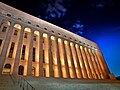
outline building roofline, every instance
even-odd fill
[[[6,11],[12,15],[14,15],[14,17],[19,17],[23,19],[27,20],[31,22],[39,25],[45,28],[45,27],[49,29],[53,30],[57,32],[65,35],[73,38],[77,40],[78,41],[82,41],[87,44],[91,46],[93,46],[97,48],[98,48],[97,44],[89,40],[78,35],[64,29],[55,25],[41,19],[31,15],[19,10],[8,5],[1,2],[0,3],[0,8]]]

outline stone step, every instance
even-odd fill
[[[91,80],[79,79],[81,80],[75,79],[69,79],[57,78],[53,78],[37,77],[32,77],[28,76],[30,77],[24,77],[32,86],[36,88],[36,90],[120,90],[120,81],[116,80]]]
[[[23,90],[21,89],[17,86],[15,87],[0,87],[0,90]]]
[[[0,75],[0,90],[21,90],[19,86],[18,87],[18,83],[17,85],[14,81],[13,83],[13,80],[10,75]]]

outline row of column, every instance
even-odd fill
[[[79,46],[78,44],[75,44],[71,42],[67,41],[66,40],[55,37],[54,38],[55,45],[51,47],[51,42],[54,42],[52,41],[51,40],[49,34],[48,37],[48,43],[47,43],[49,47],[48,46],[49,60],[49,69],[50,69],[49,71],[50,77],[54,77],[55,69],[53,69],[56,65],[58,69],[57,72],[58,70],[58,76],[56,77],[73,78],[85,78],[94,79],[92,78],[97,79],[103,79],[107,78],[105,76],[106,73],[105,68],[103,64],[106,64],[104,63],[100,60],[100,56],[98,55],[98,51],[93,50],[89,49],[88,48],[83,46]],[[54,49],[55,47],[56,49],[56,54],[57,54],[56,56],[57,64],[52,63],[54,62],[53,56],[54,54],[55,56],[55,52],[50,51]],[[51,55],[52,53],[53,55]],[[42,68],[41,66],[40,68]]]
[[[47,73],[49,73],[45,75],[48,77],[54,77],[73,78],[79,78],[100,79],[104,79],[106,78],[106,74],[110,73],[109,72],[103,57],[99,51],[97,50],[87,49],[89,48],[76,44],[73,42],[68,41],[61,37],[62,38],[60,38],[56,36],[52,36],[48,33],[46,32],[47,37],[44,37],[45,32],[44,34],[41,30],[39,37],[39,68],[37,67],[39,71],[39,76],[43,76],[43,72],[44,68],[48,68],[46,72]],[[23,40],[24,30],[25,27],[23,26],[21,30],[17,48],[16,55],[14,63],[13,72],[13,74],[17,74],[18,72],[18,68],[20,60],[21,50]],[[6,53],[9,46],[10,40],[11,39],[10,36],[12,35],[14,23],[12,22],[8,31],[7,36],[4,43],[3,50],[4,52],[1,53],[1,61],[0,70],[2,73],[2,70],[4,63]],[[32,28],[30,38],[28,57],[27,74],[27,75],[31,75],[32,69],[32,63],[33,37],[34,32],[33,29],[35,28]],[[45,64],[43,61],[44,58],[46,60]],[[44,49],[44,53],[43,51]]]

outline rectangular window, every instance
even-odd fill
[[[12,41],[11,45],[8,57],[11,58],[12,58],[12,56],[14,49],[15,43],[13,42]]]
[[[44,45],[44,40],[45,40],[43,37],[43,43]]]
[[[27,35],[29,34],[25,33],[24,36],[24,38],[27,38]]]
[[[5,25],[2,30],[2,32],[6,32],[7,28]]]
[[[18,30],[15,30],[14,32],[14,36],[15,34],[17,37]]]
[[[33,40],[36,41],[36,36],[34,36]]]
[[[27,46],[23,45],[21,58],[23,61],[25,57],[25,51],[26,47]]]
[[[45,63],[44,56],[44,49],[43,52],[43,63]]]
[[[35,62],[35,56],[36,50],[37,49],[33,48],[33,62]]]
[[[2,40],[0,38],[0,48],[2,44]]]

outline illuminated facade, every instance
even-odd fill
[[[4,4],[0,2],[0,73],[4,74],[8,74],[8,73],[12,74],[23,75],[29,75],[45,77],[67,78],[75,78],[96,79],[106,79],[108,78],[108,74],[110,74],[109,70],[99,49],[97,45],[97,44],[77,35],[57,26],[54,25],[23,12]]]

